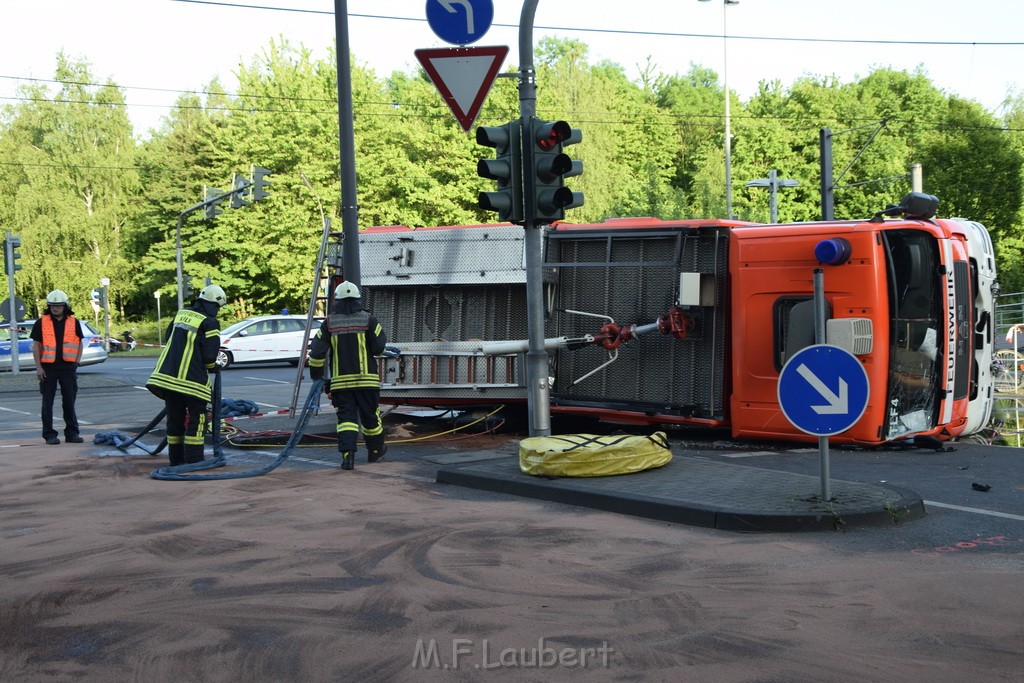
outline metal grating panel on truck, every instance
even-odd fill
[[[581,382],[576,381],[609,359],[607,351],[595,346],[574,351],[560,350],[555,353],[555,381],[552,399],[558,402],[607,403],[632,406],[635,410],[722,420],[725,413],[725,364],[727,308],[726,281],[728,258],[726,233],[717,230],[670,229],[647,231],[609,231],[577,232],[549,235],[546,264],[559,270],[555,309],[546,335],[576,337],[599,330],[603,320],[566,312],[572,310],[608,316],[620,324],[648,324],[664,314],[676,300],[681,273],[701,273],[714,277],[714,306],[689,306],[687,311],[697,322],[687,339],[677,340],[654,332],[619,347],[618,360]]]

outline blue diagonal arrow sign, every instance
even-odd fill
[[[426,15],[428,23],[436,35],[446,42],[458,45],[467,45],[480,39],[489,29],[493,20],[493,0],[426,0]]]
[[[778,397],[780,406],[789,421],[801,431],[820,436],[827,436],[845,431],[854,425],[864,413],[868,402],[869,386],[867,374],[862,364],[854,355],[839,347],[828,345],[814,345],[801,350],[790,358],[783,367],[778,384]]]

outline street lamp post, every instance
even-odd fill
[[[161,308],[160,304],[161,294],[160,290],[157,290],[153,293],[156,300],[157,311],[158,317],[158,345],[162,347],[162,331]]]
[[[739,4],[739,0],[723,0],[723,85],[725,101],[724,108],[725,137],[724,142],[725,190],[727,214],[727,218],[733,218],[731,159],[731,131],[730,98],[728,83],[727,18],[727,7]],[[712,0],[699,0],[699,2],[709,2]]]
[[[750,181],[746,183],[746,187],[768,187],[770,192],[770,198],[769,202],[770,210],[770,223],[774,224],[778,222],[777,190],[781,187],[795,187],[799,186],[799,182],[793,179],[783,178],[778,178],[777,170],[773,169],[769,171],[768,177]]]

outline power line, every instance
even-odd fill
[[[619,29],[608,29],[535,25],[532,29],[572,32],[644,36],[652,37],[697,38],[756,41],[852,44],[906,45],[917,46],[956,46],[975,47],[1024,46],[1024,41],[956,41],[920,40],[854,39],[820,38],[769,36],[708,34]],[[245,9],[251,9],[325,15],[334,16],[334,11],[282,7],[267,5],[257,5],[209,0],[171,0],[177,2]],[[349,12],[348,17],[404,21],[426,22],[426,18],[418,18],[357,13]],[[491,26],[519,29],[519,24],[509,24],[495,22]]]

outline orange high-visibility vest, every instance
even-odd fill
[[[65,319],[62,349],[62,357],[65,362],[77,362],[82,339],[77,334],[77,326],[76,319],[68,314]],[[42,343],[40,357],[41,363],[55,363],[57,347],[53,318],[49,315],[43,315],[41,321]]]

